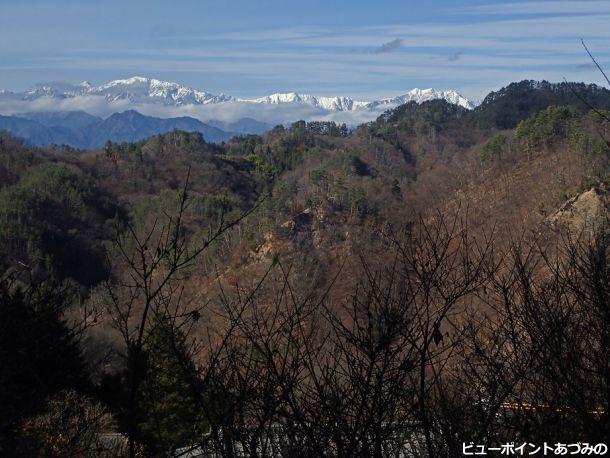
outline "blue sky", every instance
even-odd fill
[[[347,95],[364,99],[395,95],[414,87],[434,87],[438,89],[455,89],[475,99],[512,81],[526,78],[602,82],[579,43],[582,36],[603,66],[610,67],[610,1],[428,1],[238,0],[109,1],[67,0],[0,0],[0,88],[18,91],[43,81],[90,81],[95,84],[136,75],[174,81],[214,93],[222,92],[238,96],[259,96],[274,92],[296,91],[324,95]]]

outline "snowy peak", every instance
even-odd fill
[[[292,92],[290,93],[276,93],[264,97],[252,99],[239,99],[239,101],[250,103],[269,104],[277,105],[287,103],[298,103],[311,105],[312,107],[332,111],[352,111],[358,108],[364,108],[367,102],[358,102],[349,97],[320,97],[307,94],[300,94]]]
[[[182,106],[230,103],[276,105],[297,104],[309,106],[315,109],[333,112],[347,112],[367,110],[375,113],[412,101],[419,103],[435,99],[443,99],[450,103],[469,109],[474,108],[476,104],[452,90],[440,91],[433,89],[413,89],[399,96],[371,101],[359,101],[347,96],[326,97],[293,92],[285,93],[277,93],[257,98],[238,98],[223,94],[215,95],[202,90],[198,90],[172,82],[139,76],[134,76],[126,79],[119,79],[97,86],[85,81],[77,85],[58,82],[40,84],[29,90],[20,94],[0,92],[0,98],[4,99],[16,97],[28,101],[44,97],[64,99],[82,96],[100,96],[110,102],[125,101],[136,104],[160,104],[168,106]]]
[[[142,77],[136,76],[128,79],[115,80],[97,87],[89,87],[85,92],[90,95],[101,95],[110,101],[122,100],[126,99],[133,102],[161,102],[167,105],[174,105],[178,106],[185,105],[194,104],[198,105],[212,103],[217,103],[234,100],[232,97],[221,94],[217,96],[204,91],[197,90],[175,83]]]
[[[234,98],[223,94],[214,95],[204,91],[200,91],[174,83],[137,76],[126,79],[114,80],[96,87],[85,80],[78,85],[73,85],[66,83],[56,82],[39,84],[23,94],[24,100],[32,100],[45,96],[63,99],[80,96],[102,96],[109,101],[127,100],[136,103],[160,102],[166,105],[182,106],[180,105],[217,103],[234,100]]]
[[[438,91],[432,88],[426,89],[415,88],[402,95],[368,102],[364,101],[357,101],[349,97],[322,97],[306,94],[299,94],[294,92],[286,93],[276,93],[268,96],[252,99],[238,99],[238,101],[249,103],[270,104],[277,105],[291,103],[309,104],[313,107],[330,111],[352,111],[365,109],[372,110],[386,109],[410,102],[420,103],[431,100],[438,99],[446,100],[447,102],[461,106],[467,109],[473,109],[477,104],[462,96],[457,92],[452,90],[446,91]]]
[[[396,97],[383,99],[368,103],[367,108],[374,108],[386,106],[390,107],[396,106],[410,102],[415,102],[419,104],[429,100],[442,99],[448,102],[462,107],[468,109],[473,109],[477,104],[462,96],[457,92],[452,90],[446,91],[438,91],[432,88],[424,89],[415,88],[404,94]]]
[[[63,99],[77,96],[82,94],[83,86],[62,82],[51,82],[47,83],[42,83],[35,86],[23,94],[23,100],[34,100],[41,97],[46,97],[59,98]]]

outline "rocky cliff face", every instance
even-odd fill
[[[591,227],[596,227],[603,219],[608,217],[608,211],[610,202],[608,186],[601,184],[577,195],[566,202],[555,212],[547,218],[547,222],[554,228],[564,228],[576,233],[580,233],[583,229]]]

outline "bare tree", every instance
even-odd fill
[[[196,321],[207,304],[185,304],[183,300],[184,286],[193,268],[194,261],[222,235],[235,226],[255,210],[257,206],[230,222],[225,222],[222,216],[215,229],[211,229],[205,239],[195,244],[188,235],[185,220],[188,203],[189,170],[184,187],[180,193],[176,213],[164,213],[165,221],[154,220],[148,229],[141,235],[129,222],[124,232],[117,232],[115,245],[119,253],[119,260],[114,263],[119,264],[122,274],[107,281],[105,287],[107,295],[107,311],[115,328],[121,333],[125,347],[124,359],[127,367],[128,398],[126,407],[127,417],[127,434],[129,438],[129,454],[132,458],[136,454],[138,396],[139,388],[142,382],[143,347],[155,324],[154,318],[158,316],[169,317],[175,327],[188,326],[189,322]]]

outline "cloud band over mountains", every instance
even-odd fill
[[[433,89],[413,89],[398,96],[365,102],[355,100],[347,96],[319,97],[307,94],[285,93],[275,93],[268,96],[252,99],[243,99],[223,94],[218,95],[172,83],[144,77],[132,77],[127,79],[115,80],[96,87],[87,82],[76,85],[60,82],[42,84],[22,93],[0,91],[0,114],[9,115],[50,111],[84,111],[95,116],[106,117],[114,113],[129,110],[135,110],[143,114],[163,118],[189,116],[205,122],[213,120],[225,122],[233,122],[243,118],[250,118],[270,124],[283,124],[299,120],[312,120],[333,121],[355,125],[372,120],[386,110],[410,101],[420,102],[441,98],[466,108],[474,108],[474,102],[467,100],[455,91],[437,91]]]

